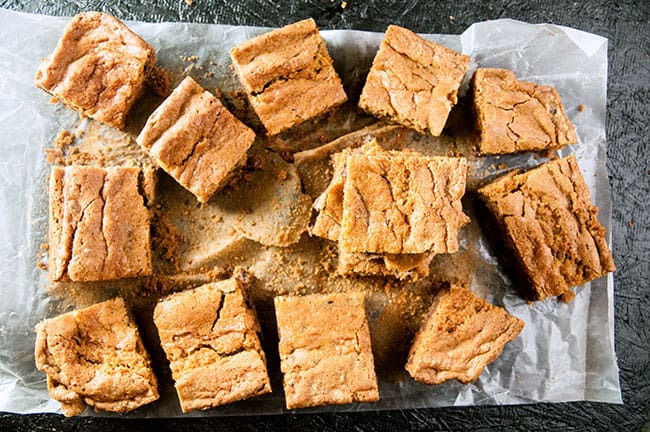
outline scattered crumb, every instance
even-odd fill
[[[347,7],[348,3],[345,1],[344,0],[341,4],[341,8],[344,9]]]
[[[628,228],[633,228],[634,225],[632,220],[628,221],[627,224]]]
[[[40,245],[40,249],[43,250],[49,250],[49,243],[43,243]]]
[[[41,261],[38,261],[37,263],[37,267],[42,270],[47,270],[47,264]]]
[[[193,0],[185,0],[185,2],[188,6],[192,6],[193,4]]]
[[[68,131],[64,129],[58,134],[53,143],[53,147],[57,149],[63,149],[71,145],[75,137],[75,135]]]
[[[578,107],[578,111],[581,112],[583,112],[585,110],[585,106],[584,104],[580,104]]]

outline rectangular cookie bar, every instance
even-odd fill
[[[467,162],[465,158],[429,157],[386,153],[374,155],[352,154],[347,158],[347,163],[339,243],[339,247],[351,252],[387,253],[392,254],[451,253],[458,251],[458,230],[469,221],[462,209],[461,199],[465,192]]]
[[[388,254],[353,252],[339,247],[339,252],[337,272],[343,275],[350,275],[354,274],[368,275],[392,276],[402,280],[407,279],[414,280],[429,275],[429,265],[435,253],[411,254]],[[332,155],[333,173],[332,180],[325,190],[317,199],[314,204],[314,208],[317,212],[313,225],[310,234],[338,242],[343,209],[344,189],[347,167],[347,157],[353,153],[369,155],[386,153],[374,140],[356,149],[346,149]],[[393,154],[401,154],[405,157],[412,156],[417,158],[418,153],[402,152],[387,152]]]
[[[560,96],[554,88],[529,82],[518,81],[513,71],[502,69],[478,68],[472,80],[474,106],[480,138],[478,142],[478,151],[482,154],[505,154],[526,151],[536,151],[560,148],[568,144],[573,144],[577,142],[575,129],[565,113]]]
[[[51,281],[71,280],[80,282],[110,280],[150,275],[152,271],[150,237],[150,215],[139,187],[140,168],[130,167],[114,167],[104,168],[84,166],[53,167],[50,174],[49,195],[50,216],[49,221],[49,271]]]
[[[345,102],[347,98],[339,77],[334,68],[325,44],[313,19],[309,18],[256,37],[231,49],[231,57],[239,78],[247,93],[251,104],[267,131],[268,135],[274,135],[321,114]]]
[[[284,375],[284,387],[287,409],[333,404],[345,404],[355,402],[370,402],[379,400],[379,396],[369,331],[365,313],[363,293],[351,293],[349,294],[319,294],[304,296],[280,296],[274,298],[279,338],[279,349],[282,371]]]
[[[503,309],[492,305],[473,294],[470,290],[452,285],[449,289],[438,294],[429,312],[415,338],[409,353],[406,369],[415,380],[429,384],[438,384],[451,379],[457,379],[463,383],[468,383],[477,379],[486,366],[498,358],[506,344],[514,339],[522,330],[525,324],[520,319],[509,314]]]
[[[81,114],[106,124],[120,129],[124,128],[126,116],[134,103],[143,93],[145,82],[158,81],[162,80],[163,84],[158,88],[158,82],[153,83],[160,94],[167,91],[168,81],[164,72],[156,67],[156,56],[155,49],[134,33],[120,21],[111,15],[99,12],[85,12],[75,16],[69,23],[54,52],[43,61],[36,74],[35,85],[50,93],[56,98]]]
[[[228,280],[204,285],[197,288],[176,293],[162,299],[155,308],[154,319],[163,348],[169,361],[183,413],[200,409],[206,409],[272,392],[266,366],[266,359],[258,337],[260,329],[256,316],[247,302],[246,287],[236,276]]]
[[[506,175],[479,189],[478,194],[501,226],[507,243],[528,280],[530,291],[527,295],[533,301],[569,293],[571,288],[600,277],[616,269],[605,236],[605,230],[598,220],[598,209],[592,204],[587,186],[574,155],[563,159],[557,159],[525,172]]]
[[[226,184],[232,172],[236,167],[245,163],[248,150],[255,138],[255,133],[227,110],[215,96],[205,90],[190,77],[186,77],[163,103],[151,114],[137,139],[138,144],[150,154],[158,164],[180,184],[196,196],[200,202],[207,202],[216,191]]]
[[[468,66],[470,58],[443,46],[424,39],[407,29],[390,24],[370,70],[359,101],[360,108],[375,116],[391,120],[423,133],[428,132],[435,136],[440,135],[446,123],[449,114],[457,99],[457,93]]]
[[[80,415],[90,405],[97,410],[124,413],[135,409],[158,399],[157,381],[151,367],[149,356],[144,347],[137,328],[120,297],[88,307],[45,320],[36,326],[35,362],[38,369],[48,375],[48,390],[52,398],[60,402],[63,413],[67,416]]]

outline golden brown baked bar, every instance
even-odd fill
[[[412,152],[398,152],[394,151],[386,152],[373,140],[359,148],[353,149],[346,149],[332,155],[333,175],[331,182],[325,190],[314,203],[314,208],[318,212],[310,231],[312,235],[322,237],[334,241],[339,241],[340,229],[343,211],[344,189],[347,167],[347,158],[352,154],[374,155],[385,154],[402,157],[419,157],[420,153]],[[344,275],[358,274],[363,275],[369,275],[392,276],[402,280],[407,279],[415,280],[429,275],[429,265],[435,254],[431,252],[416,254],[390,254],[355,252],[339,247],[338,273]]]
[[[402,27],[390,25],[387,30],[371,68],[360,98],[359,105],[362,109],[378,117],[385,118],[422,132],[428,132],[435,136],[440,135],[446,123],[449,113],[457,100],[457,92],[468,66],[470,58],[443,46],[429,41]]]
[[[465,158],[430,157],[421,156],[386,154],[371,155],[351,154],[347,159],[345,184],[339,243],[340,248],[353,252],[387,253],[392,254],[451,253],[458,251],[458,232],[469,220],[462,210],[461,199],[465,191],[467,163]]]
[[[605,230],[598,220],[598,209],[592,204],[587,186],[574,155],[546,163],[534,169],[522,173],[506,175],[479,189],[479,195],[500,224],[507,242],[527,278],[532,292],[528,293],[532,300],[541,300],[568,292],[571,288],[600,277],[616,269],[605,238]]]
[[[138,144],[147,151],[161,167],[202,202],[207,202],[216,191],[225,185],[234,169],[246,161],[247,151],[255,139],[255,133],[227,110],[214,95],[206,91],[190,77],[186,77],[172,93],[151,115],[137,139]]]
[[[503,309],[492,305],[473,294],[470,290],[452,285],[449,289],[442,292],[435,298],[430,310],[415,338],[409,353],[406,369],[415,380],[430,384],[437,384],[454,378],[464,383],[468,383],[477,379],[487,365],[496,360],[503,350],[505,344],[513,340],[522,330],[525,324],[520,319],[509,314]]]
[[[345,102],[347,98],[339,77],[334,68],[325,44],[313,19],[310,18],[253,38],[231,49],[231,57],[239,78],[247,93],[251,104],[267,131],[268,135],[275,135]]]
[[[255,314],[247,303],[245,289],[247,289],[237,277],[228,280],[204,285],[197,288],[173,294],[161,300],[155,309],[154,320],[164,350],[169,361],[183,413],[200,409],[205,409],[272,392],[266,366],[266,359],[257,334],[260,330]]]
[[[560,148],[568,144],[575,144],[577,139],[574,127],[566,115],[559,93],[552,87],[517,80],[514,74],[511,70],[478,68],[473,78],[473,100],[480,137],[477,148],[481,154],[505,154],[524,151],[536,151]]]
[[[355,402],[370,402],[379,400],[369,329],[365,313],[363,293],[350,293],[348,294],[319,294],[304,296],[280,296],[274,298],[279,338],[279,349],[286,401],[287,409],[333,404],[345,404]]]
[[[88,307],[45,320],[36,326],[36,336],[35,356],[37,368],[48,375],[48,390],[52,398],[60,402],[63,413],[67,416],[80,415],[88,406],[93,406],[97,411],[128,412],[158,399],[157,382],[152,370],[149,357],[142,343],[137,327],[129,314],[123,301],[120,297]]]
[[[155,90],[162,95],[168,91],[168,80],[164,71],[156,67],[156,56],[155,49],[134,33],[120,21],[111,15],[99,12],[84,12],[72,18],[53,53],[43,61],[36,74],[35,84],[82,115],[120,129],[124,128],[126,116],[134,103],[143,93],[145,82],[151,82]]]
[[[140,169],[132,167],[115,167],[103,168],[83,166],[52,167],[49,188],[50,213],[49,226],[49,271],[51,281],[101,281],[150,275],[152,271],[150,239],[150,214],[139,188]]]

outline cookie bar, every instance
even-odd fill
[[[49,272],[51,281],[71,280],[80,282],[110,280],[150,275],[152,271],[150,237],[150,215],[139,187],[140,168],[130,167],[114,167],[104,168],[84,166],[52,167],[49,188],[50,213],[49,224]]]
[[[479,189],[478,194],[499,223],[508,244],[527,279],[531,292],[526,294],[534,301],[569,293],[571,288],[595,279],[615,270],[615,266],[605,236],[605,230],[598,220],[598,209],[592,204],[587,186],[574,155],[566,158],[551,161],[529,171],[506,175]]]
[[[90,405],[97,410],[124,413],[135,409],[158,399],[157,380],[152,371],[149,356],[145,350],[137,328],[121,298],[111,300],[45,320],[36,326],[36,336],[35,358],[37,368],[48,375],[48,390],[52,398],[60,402],[64,415],[71,416],[80,414]]]
[[[231,49],[231,57],[239,78],[247,93],[250,102],[269,135],[275,135],[345,102],[347,98],[339,77],[334,68],[325,44],[313,19],[306,19],[251,39]]]
[[[479,153],[486,155],[555,149],[577,142],[575,129],[565,113],[560,96],[554,88],[547,86],[517,80],[515,74],[509,70],[500,69],[478,68],[472,80],[474,106],[480,138],[477,145]]]
[[[204,285],[197,288],[173,294],[161,300],[155,309],[154,320],[164,350],[169,361],[176,388],[183,412],[210,408],[272,392],[266,366],[266,359],[258,337],[260,329],[256,316],[247,302],[245,289],[247,289],[237,277],[228,280]]]
[[[379,397],[369,330],[364,307],[364,296],[358,292],[349,294],[319,294],[304,296],[280,296],[274,298],[279,337],[279,349],[282,371],[284,375],[284,388],[287,408],[291,409],[322,405],[377,401]]]
[[[168,79],[163,71],[156,66],[156,53],[154,48],[134,33],[120,21],[109,14],[98,12],[84,12],[72,18],[53,53],[42,62],[36,74],[35,85],[50,93],[57,99],[78,112],[79,114],[120,129],[124,128],[126,116],[136,100],[140,97],[144,90],[145,83],[150,83],[155,90],[163,96],[168,90]]]
[[[359,101],[360,108],[375,116],[391,120],[423,133],[427,132],[435,136],[440,135],[446,123],[449,113],[457,101],[457,93],[468,66],[470,58],[443,46],[429,41],[404,28],[390,24],[369,73]]]
[[[392,254],[449,253],[458,251],[458,230],[469,221],[462,209],[461,199],[465,191],[467,164],[466,159],[458,158],[414,156],[407,153],[406,155],[384,154],[373,155],[351,154],[347,159],[345,184],[339,243],[340,248],[353,252],[387,253]]]
[[[487,365],[497,359],[506,344],[514,339],[522,330],[525,324],[520,319],[509,314],[503,309],[492,305],[473,294],[470,290],[452,285],[436,297],[428,315],[417,334],[409,353],[406,369],[415,380],[429,384],[438,384],[451,379],[457,379],[463,383],[468,383],[477,379]]]
[[[227,110],[214,95],[206,91],[190,77],[186,77],[165,101],[152,114],[137,139],[138,144],[150,154],[162,168],[184,187],[196,196],[199,201],[205,202],[230,179],[230,175],[236,167],[245,163],[247,152],[255,138],[255,133]]]

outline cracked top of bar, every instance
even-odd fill
[[[468,289],[451,285],[450,289],[439,293],[415,338],[409,354],[406,369],[415,380],[429,384],[438,384],[451,379],[457,379],[463,383],[468,383],[477,379],[486,366],[498,358],[506,344],[516,338],[524,326],[524,322],[518,318],[507,313],[504,309],[491,305],[474,294]]]
[[[334,68],[325,44],[317,28],[314,20],[310,18],[253,38],[231,49],[231,56],[240,80],[247,92],[252,106],[267,131],[268,135],[275,135],[345,102],[347,98],[339,77]]]
[[[375,139],[360,147],[353,149],[348,148],[332,155],[333,174],[330,184],[314,203],[314,208],[317,212],[310,234],[338,242],[341,229],[341,223],[343,211],[344,189],[347,167],[347,158],[352,154],[375,155],[385,154],[404,157],[421,157],[420,153],[405,151],[400,152],[383,150],[376,141]],[[401,279],[415,280],[421,277],[426,277],[429,273],[429,265],[435,254],[430,252],[419,254],[383,254],[360,252],[352,252],[340,247],[337,270],[339,274],[346,275],[354,274],[391,276]]]
[[[379,397],[369,330],[364,307],[364,295],[360,293],[320,294],[304,296],[280,296],[274,298],[279,336],[279,350],[284,381],[286,404],[289,409],[332,404],[341,404],[377,401]]]
[[[101,411],[128,412],[158,399],[157,381],[135,324],[129,315],[123,300],[118,298],[45,320],[36,326],[36,338],[35,357],[37,368],[48,375],[48,390],[53,399],[59,401],[65,416],[81,415],[88,404]]]
[[[413,152],[395,152],[375,155],[354,154],[348,155],[343,200],[343,208],[339,240],[339,247],[351,252],[387,253],[392,254],[451,253],[458,251],[458,230],[470,220],[462,211],[461,199],[465,192],[467,161],[463,158],[413,156]]]
[[[150,241],[150,214],[139,188],[140,169],[132,167],[115,167],[103,168],[83,166],[69,166],[64,168],[55,166],[50,173],[49,195],[50,203],[49,240],[49,268],[51,281],[93,281],[110,280],[150,275],[152,271]]]
[[[227,110],[215,96],[205,90],[190,77],[186,77],[171,94],[151,115],[137,139],[138,144],[146,150],[164,170],[202,202],[207,202],[216,191],[226,184],[235,168],[246,161],[247,151],[255,139],[255,133]]]
[[[478,190],[479,195],[501,225],[507,241],[520,265],[529,279],[532,299],[542,300],[550,296],[558,296],[577,286],[616,270],[605,236],[605,230],[598,220],[598,208],[592,204],[589,192],[574,155],[551,161],[528,171],[504,176]]]
[[[234,277],[227,280],[209,284],[171,295],[161,300],[155,309],[154,320],[164,350],[169,361],[183,412],[213,407],[271,392],[271,387],[266,368],[266,359],[257,334],[260,330],[255,314],[247,303],[246,288],[238,278]]]
[[[156,58],[155,49],[134,33],[120,21],[111,15],[99,12],[84,12],[72,18],[53,53],[43,61],[36,75],[35,84],[53,95],[62,102],[81,114],[120,129],[124,128],[126,116],[135,101],[143,92],[145,81],[149,79],[159,80],[164,78],[164,72],[156,68]]]
[[[359,106],[364,110],[380,118],[386,118],[423,133],[428,132],[435,136],[440,135],[446,123],[449,113],[457,100],[457,93],[471,58],[443,46],[424,39],[407,29],[390,24],[369,73],[359,101]]]
[[[517,80],[515,75],[511,70],[478,68],[473,78],[474,108],[476,112],[480,138],[478,149],[481,154],[505,154],[526,151],[537,151],[549,149],[555,149],[578,142],[575,129],[565,113],[560,96],[553,87]]]

